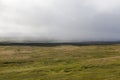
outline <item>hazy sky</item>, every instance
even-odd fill
[[[97,41],[106,40],[120,40],[120,36],[119,38],[120,32],[120,0],[0,0],[0,40],[4,39],[11,40],[15,39],[20,40],[40,40],[40,41],[45,40],[49,40],[66,41],[94,41],[99,40]]]

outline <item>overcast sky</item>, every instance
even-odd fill
[[[36,40],[43,41],[41,40],[60,41],[103,41],[120,40],[120,0],[0,0],[0,38],[1,40],[5,39],[9,41],[10,40]]]

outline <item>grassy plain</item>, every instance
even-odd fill
[[[0,46],[0,80],[120,80],[120,46],[119,44],[117,45],[99,45],[79,46],[65,45],[46,47],[48,46]]]

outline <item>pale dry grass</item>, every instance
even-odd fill
[[[27,60],[31,58],[29,55],[22,55],[25,54],[27,53],[27,54],[31,52],[30,50],[28,51],[29,50],[25,50],[11,49],[12,50],[7,49],[9,50],[5,49],[9,47],[0,47],[1,51],[0,49],[0,61],[5,61],[3,62],[7,61],[16,60],[16,61],[21,60]]]
[[[72,50],[79,49],[79,47],[75,46],[70,45],[72,46],[68,45],[65,45],[67,46],[58,46],[53,49],[62,50]]]
[[[5,62],[6,61],[18,61],[27,60],[31,58],[30,56],[5,56],[7,57],[0,58],[0,60]]]
[[[0,52],[0,56],[11,56],[15,54],[16,54],[16,52],[12,50],[5,50],[7,51],[3,50],[1,51]]]
[[[105,64],[111,64],[113,62],[119,61],[120,60],[120,56],[116,56],[112,57],[108,57],[95,59],[92,59],[85,61],[89,64],[94,64],[98,65]]]

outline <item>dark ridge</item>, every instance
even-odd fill
[[[108,41],[110,42],[102,41],[95,41],[91,42],[70,42],[56,43],[14,43],[10,42],[12,43],[0,42],[0,46],[44,46],[49,47],[54,46],[67,45],[74,45],[79,46],[83,46],[87,45],[85,46],[90,45],[107,45],[120,44],[120,41]]]

